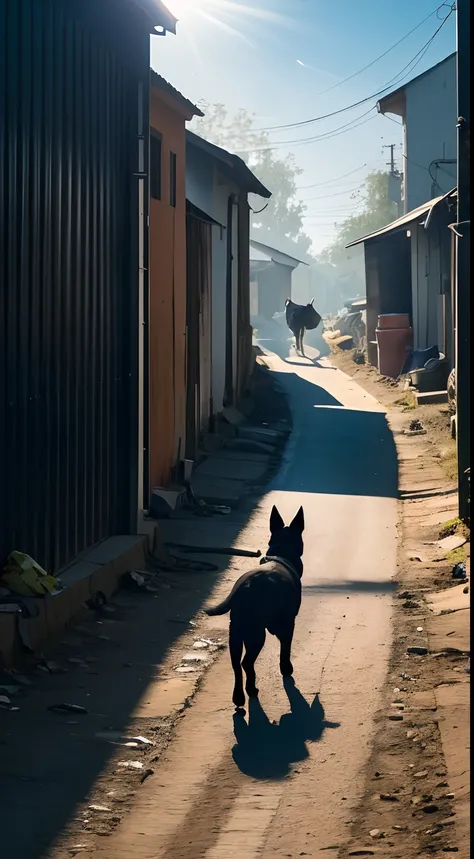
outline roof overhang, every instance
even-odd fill
[[[433,73],[433,71],[452,60],[456,55],[455,51],[445,58],[401,86],[389,93],[377,102],[377,109],[379,113],[384,114],[390,113],[401,116],[404,120],[406,115],[406,90],[418,82]]]
[[[150,71],[152,95],[154,91],[164,98],[162,99],[173,108],[178,109],[180,114],[182,114],[187,121],[190,121],[194,116],[203,117],[203,112],[174,87],[164,78],[152,69]]]
[[[457,190],[454,189],[446,194],[440,196],[429,201],[423,205],[413,210],[382,228],[364,236],[346,245],[346,249],[353,247],[357,245],[390,235],[405,229],[414,222],[419,222],[423,224],[427,230],[432,216],[436,208],[444,201],[457,198]]]
[[[246,192],[255,194],[267,199],[271,197],[271,193],[257,178],[254,173],[250,170],[242,159],[222,148],[205,140],[193,132],[186,130],[186,136],[187,144],[201,150],[211,158],[219,162],[226,175],[242,190]]]
[[[161,36],[166,35],[166,31],[176,36],[176,28],[177,20],[166,7],[162,0],[131,0],[135,5],[140,7],[150,20],[150,30],[151,34]]]
[[[377,102],[377,112],[383,115],[390,114],[400,116],[404,121],[406,114],[406,96],[405,87],[402,87],[391,93]]]
[[[195,219],[203,222],[208,224],[212,226],[217,226],[225,228],[225,226],[221,224],[213,218],[207,213],[194,204],[187,198],[186,201],[186,210],[187,214]]]
[[[303,260],[285,253],[271,246],[253,239],[250,239],[250,247],[253,251],[254,257],[252,258],[261,260],[266,259],[281,265],[283,265],[294,268],[301,264],[308,266],[310,265]]]

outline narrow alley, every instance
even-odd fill
[[[5,750],[12,767],[20,765],[20,784],[12,786],[11,800],[30,795],[29,826],[19,834],[7,800],[0,811],[2,837],[19,859],[36,856],[63,857],[79,843],[81,856],[193,859],[204,857],[312,855],[322,848],[341,844],[351,821],[351,809],[360,797],[360,776],[369,752],[373,715],[377,707],[389,656],[392,581],[396,567],[397,471],[395,448],[382,409],[375,400],[329,363],[280,358],[271,353],[267,359],[273,375],[287,394],[293,416],[293,431],[279,470],[238,540],[264,551],[268,537],[268,516],[274,502],[288,520],[302,503],[306,519],[302,610],[298,618],[294,646],[295,686],[286,694],[279,676],[276,643],[269,638],[257,664],[260,699],[251,703],[248,719],[234,714],[231,698],[231,667],[225,650],[210,668],[154,773],[131,800],[131,810],[107,839],[74,831],[75,803],[92,795],[86,819],[114,806],[115,786],[104,795],[94,780],[99,778],[96,733],[127,724],[131,735],[149,734],[178,692],[165,667],[170,657],[166,650],[145,688],[136,682],[137,643],[122,639],[117,674],[99,659],[97,682],[85,675],[73,699],[86,705],[95,718],[55,717],[39,712],[34,735],[15,731]],[[194,637],[225,641],[228,618],[195,619]],[[208,603],[224,594],[232,579],[256,562],[241,558],[210,594]],[[160,593],[160,612],[171,618],[176,610],[172,590]],[[156,645],[143,644],[141,658],[156,659]],[[61,790],[50,808],[53,785],[62,784]],[[174,642],[171,663],[182,645],[179,639]],[[40,780],[42,800],[32,799]],[[150,609],[134,606],[136,611],[150,615]],[[37,774],[28,786],[32,765]],[[177,681],[186,688],[186,675]],[[41,711],[44,696],[36,704]],[[138,624],[145,630],[145,617]]]
[[[358,856],[403,859],[470,855],[470,50],[470,3],[399,0],[396,16],[387,4],[267,0],[0,0],[0,214],[0,846],[7,859],[347,859]]]

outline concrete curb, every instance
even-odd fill
[[[28,605],[38,612],[35,616],[27,617],[20,615],[5,614],[0,616],[0,653],[4,667],[11,667],[21,661],[25,653],[25,649],[35,652],[65,629],[88,600],[100,591],[108,600],[119,586],[120,579],[129,569],[142,568],[145,564],[148,551],[148,535],[125,535],[110,537],[83,554],[74,562],[57,573],[65,588],[54,596],[28,600]]]

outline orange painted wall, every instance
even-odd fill
[[[186,407],[186,203],[185,180],[185,117],[169,96],[151,85],[151,129],[157,131],[162,136],[161,171],[161,200],[150,199],[149,301],[150,446],[149,455],[149,491],[158,486],[166,486],[179,455],[184,459]],[[170,205],[170,152],[176,153],[176,207]]]

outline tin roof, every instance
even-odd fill
[[[151,82],[152,86],[167,94],[172,98],[182,107],[193,116],[203,117],[204,115],[202,111],[173,86],[164,78],[152,69],[151,70]]]
[[[411,223],[426,215],[429,217],[436,206],[444,200],[449,198],[453,198],[457,196],[457,190],[454,189],[446,194],[437,197],[429,201],[376,231],[368,234],[349,243],[344,247],[349,248],[384,235],[396,232]]]
[[[271,193],[258,179],[241,158],[220,147],[205,140],[193,132],[186,130],[187,144],[200,149],[206,153],[212,158],[216,159],[225,165],[232,180],[240,187],[249,193],[253,193],[265,198],[271,198]]]
[[[250,259],[253,261],[262,261],[273,262],[295,268],[300,264],[309,265],[301,259],[290,255],[264,243],[251,238],[250,243],[251,250]]]

